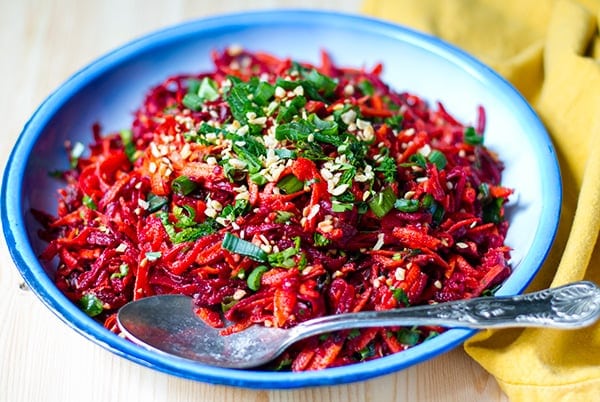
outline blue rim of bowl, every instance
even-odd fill
[[[367,362],[319,371],[298,373],[224,369],[204,365],[164,354],[149,351],[131,343],[112,333],[84,313],[58,290],[43,268],[29,243],[21,200],[23,190],[21,180],[30,152],[50,118],[61,108],[64,103],[88,83],[121,62],[160,44],[171,43],[190,35],[238,26],[254,27],[275,21],[293,24],[334,24],[401,40],[423,47],[465,69],[476,79],[498,87],[503,94],[520,106],[518,110],[529,124],[530,132],[549,157],[539,159],[540,170],[547,173],[543,184],[541,221],[529,254],[524,257],[520,264],[535,267],[529,271],[514,272],[498,291],[496,295],[511,295],[521,293],[530,282],[546,257],[556,234],[561,205],[562,185],[555,150],[543,125],[527,102],[506,80],[465,52],[437,38],[380,19],[331,11],[317,11],[298,9],[285,9],[225,14],[191,21],[163,29],[134,40],[100,57],[69,78],[40,105],[25,125],[9,157],[3,176],[3,183],[0,195],[2,227],[9,252],[26,283],[48,308],[70,327],[88,339],[120,356],[142,365],[179,377],[211,383],[251,388],[281,389],[355,382],[391,373],[429,359],[455,348],[476,332],[472,330],[451,329],[435,338],[398,354]]]

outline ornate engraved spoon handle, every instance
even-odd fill
[[[300,337],[305,337],[329,331],[353,328],[417,325],[436,325],[448,327],[482,328],[525,327],[577,328],[593,324],[600,316],[600,288],[590,281],[580,281],[563,286],[511,297],[483,297],[424,306],[420,306],[384,311],[373,311],[329,316],[311,320],[298,325],[290,330]]]

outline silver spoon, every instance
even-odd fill
[[[194,314],[192,298],[180,295],[166,295],[147,297],[127,304],[118,311],[118,325],[127,338],[146,348],[215,366],[231,368],[247,368],[260,366],[274,359],[296,341],[311,336],[343,329],[392,326],[431,325],[480,329],[510,327],[546,327],[570,329],[591,325],[600,317],[600,288],[591,282],[582,281],[555,288],[513,297],[485,297],[384,311],[371,311],[327,316],[307,321],[289,329],[269,328],[259,325],[254,325],[243,331],[225,336],[217,329],[210,327]]]

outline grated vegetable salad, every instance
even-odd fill
[[[128,301],[158,294],[175,293],[193,296],[198,316],[212,326],[223,328],[223,336],[254,324],[287,328],[314,317],[366,310],[381,310],[474,297],[491,292],[510,274],[510,250],[504,243],[508,223],[504,218],[504,206],[512,190],[501,186],[502,161],[484,145],[485,113],[480,107],[476,124],[467,126],[453,118],[439,102],[433,108],[415,94],[395,91],[381,80],[382,64],[369,69],[336,66],[325,51],[318,66],[232,46],[213,54],[213,71],[169,77],[148,92],[130,127],[116,133],[103,134],[100,125],[94,125],[92,145],[66,144],[71,167],[57,175],[66,182],[59,192],[59,204],[56,216],[40,211],[33,211],[44,226],[41,236],[50,243],[41,258],[47,262],[57,258],[56,285],[88,314],[102,321],[109,330],[117,332],[115,312]],[[303,371],[352,364],[399,352],[443,332],[440,327],[396,327],[341,331],[301,341],[291,347],[267,369]],[[234,325],[225,327],[225,318]]]

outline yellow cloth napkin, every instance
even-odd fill
[[[600,0],[575,1],[557,0],[366,0],[363,6],[364,13],[394,21],[437,36],[469,52],[508,79],[533,105],[549,131],[556,147],[564,183],[563,208],[557,239],[545,264],[528,291],[584,279],[600,283],[600,244],[597,240],[600,229],[600,38],[598,34],[600,19]],[[545,329],[520,329],[483,331],[465,343],[466,352],[493,375],[510,399],[516,401],[600,401],[600,322],[591,327],[574,331],[564,331]]]

